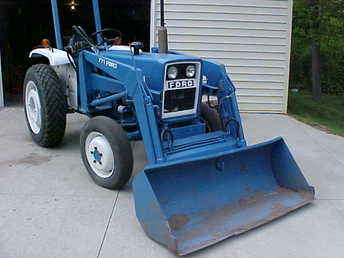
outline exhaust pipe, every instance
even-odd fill
[[[158,29],[158,41],[159,53],[168,53],[168,34],[167,29],[165,26],[164,7],[164,0],[161,0],[160,3],[161,25]]]

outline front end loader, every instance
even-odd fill
[[[135,176],[132,183],[137,217],[147,235],[179,255],[185,255],[264,224],[312,202],[314,198],[314,189],[308,184],[283,139],[279,138],[253,146],[247,146],[242,127],[234,86],[223,65],[203,59],[168,50],[167,31],[164,25],[164,2],[161,2],[161,26],[158,30],[159,46],[148,53],[142,51],[142,43],[134,42],[127,46],[115,44],[123,35],[117,29],[102,29],[98,1],[92,0],[97,31],[90,36],[79,26],[73,26],[73,34],[68,44],[63,46],[56,0],[51,0],[52,6],[57,48],[43,46],[32,51],[30,55],[33,64],[27,72],[24,84],[24,102],[27,125],[34,141],[42,147],[55,147],[62,141],[65,131],[67,114],[74,112],[86,115],[90,118],[85,124],[80,137],[80,147],[82,159],[88,173],[98,185],[111,189],[121,189],[132,177],[133,157],[130,141],[143,140],[148,163],[144,170]]]

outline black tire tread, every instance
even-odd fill
[[[34,137],[35,140],[40,146],[50,148],[58,146],[61,143],[65,133],[66,125],[67,104],[65,88],[60,81],[56,73],[49,65],[43,64],[36,64],[28,69],[25,80],[25,87],[31,76],[36,79],[37,86],[40,93],[40,99],[43,113],[42,116],[42,125],[40,137]],[[24,97],[24,103],[25,101],[25,95]]]
[[[205,103],[201,103],[201,115],[207,124],[210,128],[210,132],[223,130],[223,127],[219,114],[216,109],[211,108],[210,106]]]
[[[93,118],[87,122],[82,130],[80,138],[80,146],[82,159],[85,166],[95,183],[101,186],[109,189],[120,190],[130,179],[132,174],[133,166],[133,155],[131,146],[129,141],[127,135],[121,126],[116,122],[110,118],[103,116],[99,116]],[[107,138],[110,143],[113,150],[117,158],[116,163],[116,172],[110,178],[106,179],[99,178],[92,170],[88,163],[87,158],[85,152],[85,142],[89,133],[93,131],[97,131],[103,134]]]

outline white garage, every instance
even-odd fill
[[[1,48],[0,50],[0,108],[4,106],[4,101],[3,86],[2,74],[1,65]]]
[[[237,88],[238,99],[241,111],[248,112],[286,113],[287,109],[289,70],[292,20],[292,0],[170,0],[165,0],[165,13],[166,25],[169,30],[170,49],[187,52],[193,55],[205,58],[225,64],[230,75]],[[153,28],[160,24],[160,5],[158,0],[152,0],[151,46],[157,39]]]
[[[165,0],[165,14],[166,24],[169,30],[170,49],[184,52],[225,64],[237,88],[240,109],[244,112],[286,113],[287,109],[288,87],[292,17],[292,0]],[[155,47],[157,38],[155,29],[160,23],[159,0],[139,0],[128,2],[123,0],[119,1],[99,0],[103,3],[102,12],[104,26],[120,26],[119,21],[123,23],[121,29],[132,40],[138,40],[133,37],[139,33],[146,35],[143,38],[146,46],[150,37],[150,45]],[[36,13],[34,9],[39,7],[43,10],[47,10],[45,19],[51,19],[50,6],[50,0],[39,0],[34,8],[29,4],[20,8],[26,11],[31,8],[31,17]],[[15,5],[18,1],[0,2],[0,18],[9,17],[9,6],[13,5],[12,10],[20,10]],[[128,8],[127,13],[137,13],[133,16],[125,16],[117,20],[110,10],[123,10]],[[93,20],[90,14],[84,12],[90,8],[85,3],[77,10],[86,15],[85,20]],[[3,88],[9,87],[5,79],[2,85],[0,75],[0,106],[3,105]],[[52,38],[54,36],[31,29],[36,35],[31,36],[38,39],[44,36]],[[17,42],[24,42],[31,49],[33,43],[23,34],[26,38],[12,40]],[[48,23],[44,31],[53,32],[52,24]],[[28,28],[14,28],[8,31],[23,30],[27,32]],[[9,51],[2,49],[3,61],[8,59],[3,55]],[[27,50],[19,56],[27,59]],[[0,28],[0,41],[5,31]],[[72,24],[65,24],[67,28]],[[128,35],[130,31],[135,35]],[[7,68],[3,66],[3,72]]]

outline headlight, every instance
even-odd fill
[[[192,78],[195,77],[196,71],[196,67],[193,65],[189,65],[186,69],[186,74],[188,78]]]
[[[168,68],[168,78],[171,79],[176,79],[178,75],[178,69],[174,66],[172,66]]]

